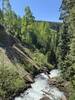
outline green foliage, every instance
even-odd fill
[[[69,98],[69,100],[75,100],[75,90],[74,92]]]
[[[33,58],[32,61],[36,63],[40,68],[47,67],[50,69],[57,65],[57,54],[59,35],[58,33],[59,29],[58,30],[59,24],[57,27],[57,23],[51,23],[51,26],[49,22],[43,22],[35,21],[35,19],[32,13],[30,8],[28,7],[25,8],[25,14],[21,19],[11,8],[11,6],[9,0],[3,0],[3,8],[2,12],[0,9],[0,23],[4,23],[3,24],[5,27],[7,32],[13,36],[18,38],[23,44],[27,44],[27,46],[36,47],[33,49],[35,49],[32,53],[32,57],[26,52],[21,52],[20,57],[24,54],[31,58]],[[32,74],[37,71],[35,69],[32,65],[25,61],[26,57],[19,58],[19,54],[17,52],[16,47],[15,50],[12,46],[14,56],[17,56],[13,62],[15,62],[16,64],[14,65],[10,64],[9,66],[9,60],[7,60],[7,57],[3,57],[6,59],[7,63],[8,64],[4,65],[4,61],[1,65],[0,70],[0,95],[3,96],[9,95],[18,91],[21,88],[27,85],[24,83],[24,79],[20,77],[22,76],[20,75],[24,75],[22,77],[25,75],[25,70],[31,74]],[[65,51],[64,42],[68,38],[64,37],[68,35],[63,36],[64,34],[62,33],[63,35],[62,35],[63,39],[65,39],[62,41],[63,43],[61,47],[63,46]],[[0,39],[1,43],[4,41],[5,41],[5,34],[2,33],[2,35]],[[18,68],[19,69],[18,71],[14,70],[16,69],[15,66],[17,66]],[[19,48],[18,47],[18,52],[20,52]],[[63,29],[66,35],[65,29]],[[18,64],[16,63],[18,62],[19,62]],[[53,66],[51,65],[52,63],[53,65]],[[16,50],[16,55],[15,53]],[[16,59],[18,58],[19,60]],[[23,74],[22,72],[23,70]],[[67,43],[66,44],[67,46]]]
[[[74,17],[75,13],[74,9],[75,5],[75,2],[72,0],[73,1],[70,0],[66,1],[68,0],[64,0],[62,1],[61,10],[62,8],[61,12],[61,16],[63,19],[63,23],[64,21],[63,26],[63,30],[60,37],[60,45],[59,43],[60,49],[60,54],[61,58],[60,56],[61,61],[62,62],[60,62],[63,68],[61,68],[65,71],[66,68],[68,73],[65,74],[68,74],[69,72],[69,75],[72,74],[72,70],[71,72],[74,60],[74,54],[75,54],[74,50],[75,52],[74,47],[74,39],[75,35],[74,37],[75,30],[74,27],[75,17],[74,19],[75,15]],[[64,15],[63,13],[64,10]],[[71,76],[72,78],[72,75]]]
[[[29,7],[26,7],[25,10],[25,14],[22,19],[22,23],[21,34],[20,35],[21,39],[23,42],[32,43],[33,39],[34,31],[35,24],[34,23],[34,16],[33,16],[31,11]]]
[[[70,67],[71,70],[71,74],[73,75],[69,75],[72,77],[70,78],[74,77],[75,65],[75,27],[74,29],[75,23],[75,13],[74,8],[75,8],[74,6],[71,10],[70,15],[70,27],[72,28],[70,28],[72,35],[70,45],[70,50],[68,56],[67,54],[67,59],[69,59],[70,63],[69,69]]]
[[[18,16],[14,13],[16,12],[10,11],[12,12],[8,12],[5,14],[4,23],[7,31],[11,33],[12,35],[17,37],[21,31],[21,27],[20,22],[21,22],[19,17],[16,17]],[[12,19],[12,20],[11,21],[11,19]],[[9,20],[10,20],[10,21],[9,22]]]
[[[6,12],[10,12],[11,10],[11,5],[9,0],[2,0],[2,8],[4,15]]]
[[[23,79],[21,79],[17,72],[14,71],[12,67],[12,69],[8,69],[8,67],[1,67],[0,65],[0,96],[4,97],[9,96],[12,94],[13,94],[14,91],[14,93],[18,91],[18,89],[19,89],[25,86],[25,83]]]
[[[48,67],[50,69],[54,67],[52,65],[48,63],[47,59],[47,55],[45,55],[42,53],[40,53],[37,49],[33,54],[33,60],[41,67],[39,68]]]
[[[42,53],[41,54],[38,50],[34,52],[33,57],[33,58],[36,62],[36,63],[40,65],[40,67],[43,67],[47,62],[47,56]]]
[[[72,87],[69,87],[69,92],[70,90],[71,94],[69,97],[69,100],[74,100],[75,98],[75,90],[74,92],[75,88],[75,0],[64,0],[62,1],[61,10],[61,18],[62,18],[64,23],[63,24],[64,29],[63,32],[60,37],[61,37],[61,41],[60,44],[61,42],[61,47],[60,51],[61,51],[60,55],[59,59],[60,58],[59,62],[61,63],[59,64],[63,66],[60,66],[62,70],[63,74],[63,77],[72,83],[71,84],[70,86]]]
[[[75,100],[75,88],[71,85],[73,84],[69,84],[68,89],[70,95],[69,96],[68,100]]]
[[[58,35],[56,31],[55,31],[50,28],[50,24],[47,22],[42,22],[38,23],[40,22],[35,22],[36,26],[35,30],[36,29],[37,30],[36,33],[37,39],[37,43],[36,47],[39,49],[40,49],[41,52],[46,53],[48,52],[46,51],[53,49],[55,52],[57,45],[57,37]]]
[[[3,13],[1,9],[0,10],[0,24],[4,23],[3,22]]]

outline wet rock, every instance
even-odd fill
[[[33,83],[34,81],[31,75],[30,74],[26,74],[28,75],[25,75],[24,79],[29,82]]]
[[[48,81],[49,85],[54,85],[58,84],[56,79],[54,78],[50,78]]]
[[[67,100],[66,96],[62,96],[61,100]]]
[[[0,24],[0,32],[1,30],[4,31],[5,30],[3,25]]]
[[[51,85],[57,87],[59,90],[64,92],[64,96],[62,96],[61,100],[67,100],[68,96],[69,98],[69,93],[67,89],[67,87],[69,83],[68,82],[61,79],[61,80],[56,78],[52,78],[48,80],[49,85]]]
[[[46,96],[40,99],[41,100],[52,100],[48,97]]]
[[[0,97],[0,100],[2,100],[2,97]]]

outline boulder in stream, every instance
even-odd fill
[[[41,100],[52,100],[48,97],[46,96],[40,99]]]

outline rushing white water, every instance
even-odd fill
[[[21,93],[20,97],[16,97],[15,100],[40,100],[42,97],[47,96],[51,99],[49,100],[60,100],[60,98],[64,95],[63,92],[61,92],[55,87],[50,86],[48,83],[48,79],[47,75],[46,75],[43,73],[39,74],[41,75],[36,76],[35,81],[32,85],[31,83],[31,87],[33,88],[30,88],[22,94]],[[52,70],[50,73],[50,77],[53,77],[51,78],[59,76],[60,71],[58,70]],[[44,91],[51,94],[51,95],[46,94],[42,91]]]
[[[53,69],[55,70],[50,71],[50,76],[49,74],[50,78],[56,77],[59,77],[61,72],[61,71],[57,69]]]

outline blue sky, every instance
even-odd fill
[[[10,0],[13,10],[19,15],[22,16],[24,15],[24,10],[25,6],[30,6],[32,12],[36,19],[36,20],[40,20],[53,21],[59,21],[59,18],[60,14],[59,10],[61,3],[62,0]],[[1,3],[0,1],[0,5],[1,7]]]

